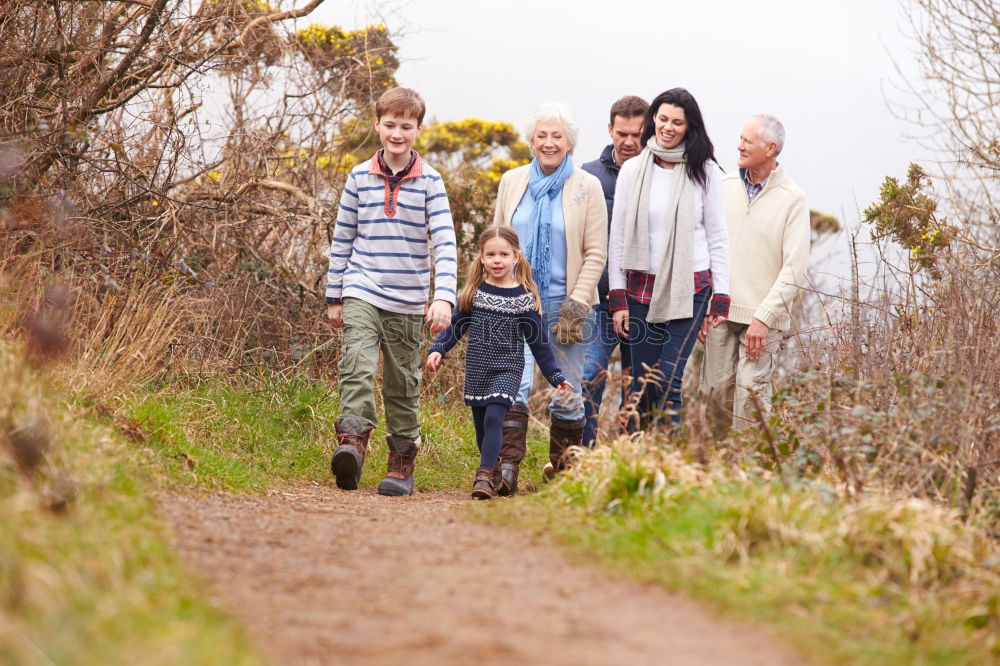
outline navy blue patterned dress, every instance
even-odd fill
[[[453,316],[451,326],[440,334],[430,348],[428,353],[439,352],[444,356],[463,336],[468,335],[464,396],[465,403],[470,406],[497,404],[511,406],[517,394],[524,366],[524,343],[528,344],[536,361],[550,384],[557,388],[565,379],[558,368],[539,314],[535,309],[535,297],[522,286],[502,288],[483,282],[474,297],[471,311],[456,310]]]

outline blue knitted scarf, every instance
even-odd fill
[[[546,298],[550,279],[551,249],[551,203],[560,193],[565,182],[573,173],[573,162],[571,156],[567,153],[559,167],[549,176],[542,173],[537,157],[531,161],[528,191],[532,197],[531,226],[533,236],[521,240],[525,249],[524,253],[531,266],[534,278],[542,298]]]

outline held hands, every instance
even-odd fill
[[[433,352],[428,355],[425,365],[426,370],[431,373],[435,372],[440,365],[442,361],[442,355],[438,352]]]
[[[704,319],[698,333],[698,341],[704,343],[706,340],[709,327],[713,328],[717,327],[727,320],[727,317],[722,315],[707,315]]]
[[[618,310],[613,313],[613,322],[615,333],[620,337],[624,339],[628,339],[629,315],[628,310]],[[728,319],[722,315],[711,315],[705,317],[699,330],[698,335],[698,340],[704,344],[707,333],[709,327],[716,328]],[[766,326],[765,328],[765,339],[766,337]]]
[[[574,386],[569,382],[564,380],[563,382],[558,385],[555,389],[558,393],[564,394],[570,392]]]
[[[429,307],[425,307],[425,319],[429,324],[431,333],[436,335],[447,329],[450,323],[452,314],[452,306],[449,302],[442,300],[435,300]]]
[[[620,338],[628,339],[629,317],[629,311],[626,309],[613,312],[613,323],[615,332]]]

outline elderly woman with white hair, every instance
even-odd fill
[[[599,179],[575,166],[571,156],[578,139],[579,124],[566,105],[546,102],[532,113],[526,132],[533,158],[529,164],[507,171],[501,179],[496,203],[495,224],[512,225],[520,237],[522,249],[532,268],[542,302],[542,322],[554,335],[553,347],[558,365],[574,389],[569,393],[553,395],[549,404],[551,420],[549,461],[542,473],[549,479],[566,466],[566,448],[581,443],[585,419],[581,376],[588,344],[586,336],[592,332],[593,305],[598,302],[597,285],[605,264],[607,251],[607,209]],[[528,420],[527,400],[534,380],[534,362],[529,349],[525,347],[525,368],[519,392],[505,421],[501,453],[499,494],[514,494],[517,487],[518,466],[524,455]]]

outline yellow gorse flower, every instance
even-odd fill
[[[348,173],[359,163],[359,159],[355,155],[348,153],[341,158],[337,166],[338,171],[342,173]]]
[[[921,240],[932,243],[934,241],[940,236],[941,230],[936,228],[929,231],[925,233],[921,236]]]
[[[310,24],[310,25],[297,31],[295,36],[301,45],[328,50],[344,52],[350,55],[357,53],[357,48],[350,45],[358,42],[363,44],[378,33],[387,33],[387,28],[383,25],[370,26],[353,31],[347,31],[335,25]],[[381,65],[383,59],[379,58],[375,64]],[[380,38],[384,39],[384,35],[378,34]]]

